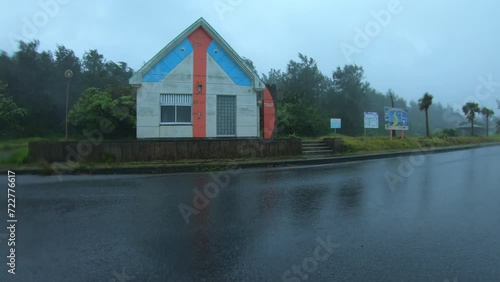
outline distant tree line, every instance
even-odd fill
[[[364,112],[377,112],[379,116],[380,129],[369,129],[369,135],[385,135],[389,133],[384,129],[384,106],[392,106],[404,108],[408,108],[409,120],[409,134],[415,136],[427,136],[433,133],[442,132],[452,135],[456,134],[455,128],[466,121],[464,115],[451,107],[432,103],[433,96],[426,92],[419,101],[408,101],[390,89],[385,94],[376,90],[365,80],[363,67],[355,65],[348,65],[336,68],[331,76],[324,75],[318,68],[315,60],[299,53],[298,60],[291,60],[284,71],[273,69],[267,74],[261,75],[264,82],[277,85],[282,99],[278,105],[278,122],[281,135],[320,136],[331,132],[329,125],[329,118],[342,118],[342,128],[339,132],[347,135],[358,136],[364,134]],[[488,120],[493,116],[489,113]]]
[[[73,50],[59,44],[55,51],[39,51],[39,41],[25,42],[20,41],[18,50],[11,55],[0,51],[0,138],[29,137],[64,137],[65,125],[67,78],[63,75],[68,68],[74,73],[69,82],[69,116],[70,136],[77,138],[89,134],[93,129],[97,129],[103,121],[112,125],[113,131],[108,133],[106,138],[135,138],[136,107],[135,92],[127,83],[134,71],[124,62],[107,61],[97,50],[88,50],[80,59]],[[318,136],[330,133],[329,118],[342,118],[341,133],[355,136],[363,134],[364,112],[379,112],[380,128],[368,131],[370,135],[387,135],[383,125],[384,106],[404,107],[409,109],[410,125],[409,134],[421,136],[444,130],[449,134],[453,133],[452,129],[466,122],[462,113],[456,112],[452,107],[432,103],[432,95],[427,93],[418,101],[408,101],[390,89],[385,93],[377,91],[365,80],[363,67],[353,65],[335,68],[331,76],[324,75],[318,68],[315,60],[299,53],[298,59],[290,61],[284,71],[273,69],[260,76],[264,82],[277,85],[279,94],[282,98],[278,104],[278,126],[281,136],[293,135],[302,136]],[[494,114],[488,109],[479,109],[470,105],[462,110],[469,121],[474,121],[476,113],[483,113],[488,122]],[[256,73],[252,60],[244,58],[245,63]]]
[[[59,44],[55,51],[39,51],[39,41],[34,41],[27,43],[20,41],[18,50],[11,55],[0,51],[0,137],[9,137],[36,136],[43,137],[64,135],[65,126],[67,81],[64,72],[69,69],[73,72],[73,76],[70,80],[69,97],[69,106],[72,110],[72,114],[78,116],[77,112],[89,114],[109,114],[110,105],[101,107],[99,112],[95,111],[96,105],[86,105],[94,107],[94,112],[80,107],[86,103],[79,103],[80,108],[73,108],[81,98],[85,96],[88,90],[93,88],[105,93],[106,99],[94,99],[99,103],[110,103],[115,106],[123,103],[130,109],[126,112],[134,117],[132,123],[130,118],[124,118],[115,126],[122,128],[111,133],[118,137],[129,136],[134,133],[135,121],[135,96],[128,84],[128,80],[134,71],[123,62],[106,61],[103,55],[96,50],[89,50],[80,58],[71,50]],[[80,116],[80,123],[76,119],[70,120],[70,128],[73,136],[81,135],[81,130],[87,127],[89,121]],[[96,94],[90,91],[92,95]]]

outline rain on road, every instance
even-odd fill
[[[272,169],[236,170],[224,172],[159,175],[95,176],[64,176],[60,182],[57,177],[17,176],[17,264],[15,276],[8,274],[6,264],[1,262],[0,281],[7,281],[295,281],[500,281],[500,146],[478,149],[436,154],[410,159],[406,157],[332,165]],[[6,226],[6,192],[0,194],[1,222]],[[6,238],[0,236],[0,252],[5,263],[8,252]],[[6,234],[4,226],[0,234]]]

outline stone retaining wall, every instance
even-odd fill
[[[30,142],[29,147],[29,157],[31,161],[62,162],[70,161],[75,162],[90,162],[94,163],[111,162],[140,162],[186,160],[195,159],[217,159],[273,157],[299,155],[302,153],[302,141],[298,139],[277,139],[273,140],[251,139],[239,139],[171,139],[120,141],[112,141],[84,140],[77,142]]]

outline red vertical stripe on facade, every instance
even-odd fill
[[[193,69],[194,67],[193,88],[193,138],[202,138],[206,137],[206,98],[207,66],[207,49],[212,40],[212,38],[200,27],[191,34],[188,37],[194,50],[194,62]],[[198,84],[202,83],[202,89],[200,93],[198,90]]]
[[[263,106],[263,134],[265,139],[271,139],[274,131],[275,129],[275,123],[276,117],[274,101],[272,96],[270,92],[267,87],[264,89]]]

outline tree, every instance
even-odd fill
[[[102,90],[106,90],[112,96],[113,100],[124,102],[128,99],[135,99],[132,95],[133,90],[128,86],[128,81],[134,71],[124,62],[115,63],[111,61],[106,61],[103,56],[96,49],[86,52],[84,58],[80,59],[73,50],[59,44],[54,51],[39,51],[40,42],[36,40],[29,42],[20,41],[18,48],[10,57],[6,52],[0,51],[0,81],[6,82],[9,86],[2,94],[10,98],[20,108],[26,109],[27,113],[20,124],[24,129],[24,136],[47,136],[64,132],[64,125],[66,106],[67,78],[63,75],[68,68],[73,72],[69,92],[69,107],[72,108],[85,90],[91,87],[97,87]],[[120,101],[121,96],[128,96]]]
[[[363,126],[364,122],[363,113],[367,108],[369,100],[369,95],[372,91],[368,82],[364,81],[364,71],[362,67],[354,65],[347,65],[342,68],[338,67],[333,74],[331,84],[332,84],[331,89],[328,89],[329,93],[327,101],[325,104],[328,108],[328,113],[330,117],[339,117],[342,119],[342,123],[346,125],[343,129],[344,134],[359,135],[363,134]]]
[[[263,82],[270,84],[276,84],[280,96],[278,100],[283,96],[283,103],[280,103],[277,114],[278,124],[281,133],[286,134],[298,134],[302,136],[317,136],[328,133],[328,117],[319,111],[321,100],[325,95],[329,79],[318,69],[317,64],[313,59],[299,53],[299,61],[291,60],[287,66],[286,73],[279,70],[271,69],[267,76],[263,75]]]
[[[90,50],[85,53],[82,60],[83,72],[84,81],[87,87],[94,87],[100,89],[104,89],[107,87],[108,81],[110,74],[109,68],[113,68],[114,66],[108,64],[104,58],[104,56],[94,49],[95,50]]]
[[[489,134],[489,123],[490,117],[494,115],[494,111],[488,108],[484,107],[481,110],[481,114],[485,116],[486,120],[486,136],[490,135]]]
[[[476,113],[480,113],[480,109],[478,103],[473,102],[469,102],[465,104],[462,109],[463,112],[466,116],[467,120],[469,120],[471,124],[471,135],[474,135],[474,123],[475,115]]]
[[[136,103],[133,95],[125,95],[115,99],[108,92],[100,90],[96,88],[89,88],[83,94],[71,110],[69,114],[69,121],[79,132],[85,134],[99,128],[103,122],[112,124],[113,131],[108,133],[110,137],[132,137],[135,132],[136,109],[135,108]]]
[[[25,126],[26,131],[33,135],[49,134],[55,131],[58,126],[62,124],[62,120],[58,120],[56,101],[54,94],[55,92],[52,86],[54,81],[54,59],[51,51],[38,52],[39,41],[34,41],[27,43],[21,41],[19,44],[19,50],[15,52],[12,58],[12,71],[13,75],[6,81],[9,86],[8,94],[18,106],[27,109],[28,113]]]
[[[264,83],[269,84],[275,84],[281,87],[283,87],[284,79],[284,73],[281,72],[281,70],[271,69],[268,73],[268,75],[264,74],[262,74],[262,79]]]
[[[283,96],[283,89],[287,89],[286,88],[284,77],[284,73],[281,72],[281,70],[271,69],[268,73],[268,75],[264,74],[262,74],[262,81],[266,84],[276,85],[278,93],[278,100],[282,100]]]
[[[15,136],[19,136],[23,129],[20,122],[28,113],[26,109],[20,107],[13,101],[12,97],[9,97],[1,93],[5,93],[6,85],[0,82],[0,137],[7,136],[11,137]]]
[[[326,78],[320,71],[315,60],[299,53],[299,57],[300,61],[290,61],[287,66],[287,70],[283,77],[285,87],[280,90],[284,92],[284,101],[291,103],[305,103],[318,108],[320,99],[325,93],[326,88],[324,87],[327,82]]]
[[[428,116],[428,112],[429,108],[432,104],[433,97],[431,94],[427,93],[425,93],[422,98],[421,97],[418,101],[419,110],[421,111],[425,111],[426,127],[426,136],[429,137],[430,137],[429,123]]]
[[[329,121],[327,117],[319,112],[315,107],[306,104],[290,103],[280,103],[277,112],[278,126],[281,130],[280,134],[289,135],[295,135],[313,137],[320,136],[329,133]]]
[[[53,82],[51,87],[54,92],[54,102],[57,106],[57,110],[56,112],[58,121],[64,121],[66,112],[66,102],[67,80],[65,76],[65,71],[69,69],[73,72],[73,76],[70,81],[69,96],[69,106],[72,107],[76,102],[83,91],[84,87],[82,84],[82,67],[80,59],[76,55],[73,50],[69,49],[62,45],[57,45],[57,48],[54,54],[55,56],[55,65]]]

